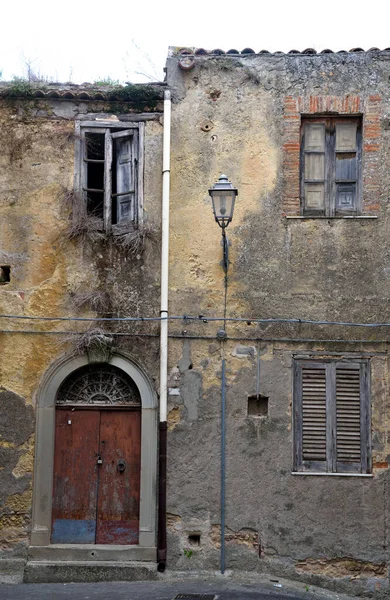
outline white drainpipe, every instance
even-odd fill
[[[168,317],[168,286],[169,252],[169,212],[170,190],[170,145],[171,123],[171,95],[170,91],[164,91],[164,98],[163,142],[162,201],[162,233],[161,256],[161,300],[160,317]],[[161,321],[160,336],[160,422],[167,422],[167,380],[168,358],[168,320],[163,318]]]

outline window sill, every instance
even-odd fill
[[[326,216],[304,215],[285,215],[285,219],[302,220],[309,220],[316,219],[325,220],[346,219],[361,220],[365,220],[378,219],[378,215],[356,215],[334,216]]]
[[[311,472],[309,471],[305,472],[302,471],[298,472],[291,472],[291,475],[298,476],[312,476],[343,477],[350,477],[369,478],[373,478],[374,474],[349,473],[341,473],[319,472]]]

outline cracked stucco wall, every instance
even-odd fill
[[[194,69],[182,72],[175,57],[168,59],[168,81],[173,93],[171,221],[170,314],[201,316],[196,322],[188,319],[170,324],[170,333],[184,339],[170,339],[168,500],[169,564],[187,568],[219,568],[218,533],[220,529],[220,438],[221,360],[225,356],[227,380],[226,485],[226,568],[274,572],[354,593],[388,594],[389,488],[390,433],[389,368],[385,331],[306,325],[271,324],[257,325],[249,319],[275,317],[364,322],[390,322],[389,281],[387,274],[390,180],[387,167],[390,155],[388,88],[390,73],[389,57],[366,53],[360,55],[196,57]],[[284,144],[286,140],[286,98],[303,106],[334,106],[350,96],[359,96],[364,125],[372,116],[371,102],[375,100],[378,140],[363,152],[363,195],[374,219],[287,220],[284,210],[287,183]],[[292,364],[294,355],[333,357],[367,356],[371,362],[371,378],[373,478],[292,475]],[[206,317],[224,317],[224,275],[219,263],[221,257],[220,230],[214,220],[207,190],[224,172],[239,190],[233,221],[226,232],[231,242],[227,298],[227,317],[245,317],[244,322],[226,322],[228,338],[223,351],[215,335],[223,323],[211,321]],[[268,398],[268,417],[248,417],[247,400],[258,392]],[[375,167],[376,187],[370,185],[372,163]],[[200,537],[199,545],[189,537],[195,531]],[[320,340],[346,340],[342,342],[324,342]]]

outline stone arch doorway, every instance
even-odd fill
[[[75,544],[138,544],[139,537],[141,402],[139,390],[126,373],[114,366],[99,363],[84,366],[70,374],[59,388],[56,399],[54,466],[51,543]]]
[[[149,380],[139,366],[124,354],[114,354],[107,363],[89,363],[87,356],[65,358],[54,365],[45,376],[38,394],[35,467],[34,476],[33,523],[31,537],[30,557],[46,559],[43,546],[49,550],[52,557],[55,550],[62,556],[61,548],[72,546],[71,559],[84,558],[89,545],[100,551],[94,556],[103,560],[115,559],[115,553],[120,546],[120,557],[128,559],[155,560],[156,536],[155,518],[156,508],[157,422],[157,398]],[[66,469],[80,461],[71,456],[67,464],[66,452],[61,460],[61,446],[69,441],[72,427],[82,444],[82,436],[76,433],[94,430],[87,440],[101,438],[109,447],[104,459],[101,455],[101,445],[88,450],[88,444],[84,444],[82,455],[88,454],[90,464],[96,458],[96,463],[89,468],[89,476],[98,469],[106,462],[109,467],[104,474],[106,491],[112,483],[106,478],[118,476],[121,492],[126,492],[120,470],[123,466],[122,459],[127,464],[126,458],[116,456],[118,438],[138,437],[139,466],[132,464],[129,468],[138,472],[131,485],[139,486],[138,499],[132,500],[133,512],[123,519],[129,532],[118,539],[111,535],[118,514],[111,520],[103,505],[101,511],[103,524],[98,522],[92,535],[93,524],[89,523],[89,537],[77,534],[73,540],[60,533],[61,525],[52,531],[52,524],[57,519],[72,520],[68,505],[57,501],[63,494],[54,476],[56,465]],[[82,466],[78,476],[72,480],[82,479]],[[140,416],[123,417],[126,413]],[[138,515],[137,523],[130,517]],[[115,439],[103,439],[108,434]],[[61,433],[56,435],[56,424]],[[98,464],[99,454],[103,464]],[[78,494],[77,484],[73,494]],[[95,534],[99,525],[100,535]],[[96,495],[97,510],[99,500]],[[107,524],[108,532],[104,533]]]

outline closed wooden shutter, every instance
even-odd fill
[[[348,117],[323,117],[302,119],[301,138],[301,174],[301,197],[302,211],[304,215],[322,216],[353,215],[358,213],[361,208],[361,139],[361,119]]]
[[[318,214],[323,214],[325,210],[325,127],[324,123],[306,123],[303,130],[303,141],[304,156],[303,185],[304,207],[309,213]]]
[[[326,461],[326,372],[325,368],[316,368],[312,369],[304,367],[302,370],[302,453],[304,461]]]
[[[336,186],[335,209],[336,214],[353,213],[357,208],[357,188],[358,166],[357,129],[357,121],[352,120],[348,122],[342,121],[341,122],[335,121],[336,140],[335,149],[335,176]]]
[[[306,360],[294,362],[294,469],[298,471],[352,473],[369,473],[371,468],[370,423],[370,403],[369,399],[370,379],[369,361],[357,360],[353,362],[325,360],[321,362]]]
[[[345,470],[349,470],[348,465],[355,471],[354,465],[360,471],[361,457],[361,404],[360,381],[360,365],[344,367],[337,366],[336,371],[336,439],[337,463],[345,463]],[[338,470],[343,470],[342,465],[338,464]]]

